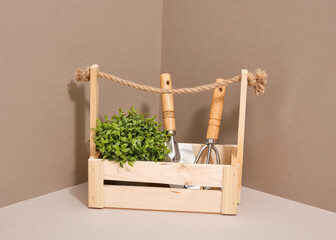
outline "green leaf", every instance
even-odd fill
[[[129,152],[130,150],[130,148],[122,148],[121,151],[124,152]]]

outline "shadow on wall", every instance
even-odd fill
[[[238,138],[237,140],[238,133],[239,113],[239,103],[237,103],[229,107],[228,109],[227,107],[223,113],[221,123],[219,136],[218,143],[223,144],[237,144]]]
[[[142,103],[142,104],[139,110],[140,111],[144,114],[149,113],[150,112],[150,108],[148,104],[146,103]]]
[[[193,143],[205,143],[206,139],[207,129],[209,118],[210,111],[210,107],[204,105],[204,107],[197,109],[192,115],[188,129],[185,133],[185,141]],[[221,124],[220,128],[219,137],[216,142],[219,144],[237,144],[238,127],[239,107],[238,103],[233,106],[231,106],[228,110],[224,109],[222,116]]]
[[[186,135],[186,140],[191,143],[200,143],[205,142],[206,136],[206,127],[208,123],[209,108],[207,107],[203,107],[196,110],[191,119],[188,131]],[[203,139],[200,139],[200,135],[201,137]]]
[[[89,157],[89,143],[87,138],[86,140],[85,132],[89,131],[85,124],[86,117],[90,107],[89,102],[85,98],[85,92],[86,90],[84,85],[76,83],[75,80],[72,79],[68,85],[68,91],[71,101],[73,101],[75,106],[74,126],[75,144],[75,149],[74,153],[75,163],[74,182],[77,184],[87,181],[87,170],[88,164],[87,160]]]

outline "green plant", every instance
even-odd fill
[[[165,160],[167,155],[170,151],[165,144],[170,136],[166,130],[160,132],[160,124],[155,120],[156,116],[150,118],[141,113],[138,113],[137,110],[132,107],[130,111],[127,111],[127,115],[119,108],[119,115],[113,115],[110,120],[106,115],[105,117],[106,121],[104,122],[97,118],[96,137],[93,139],[96,145],[96,149],[100,152],[103,158],[119,162],[121,167],[127,162],[131,167],[136,160],[154,161],[155,162]]]

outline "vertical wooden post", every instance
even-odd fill
[[[238,203],[240,203],[241,195],[242,173],[243,161],[244,139],[245,123],[246,111],[247,89],[247,78],[248,70],[244,69],[241,72],[241,81],[240,98],[239,117],[238,134],[237,155],[237,163],[239,168],[238,173]]]
[[[92,128],[96,128],[96,124],[99,114],[99,84],[97,75],[98,71],[98,65],[92,65],[90,68],[90,158],[88,162],[88,206],[94,208],[104,208],[103,181],[103,160],[97,159],[100,153],[96,151],[96,146],[93,139],[95,136],[95,130],[92,130]]]
[[[96,123],[99,116],[99,84],[97,75],[98,71],[98,66],[97,64],[90,66],[90,156],[95,156],[96,154],[96,144],[95,144],[93,139],[95,136],[95,130],[92,130],[92,128],[96,128]]]
[[[238,195],[237,191],[238,189],[238,182],[239,178],[238,173],[238,166],[231,166],[229,167],[223,167],[222,189],[221,206],[221,214],[231,214],[233,215],[237,213]]]
[[[239,166],[239,163],[237,161],[237,146],[234,146],[231,150],[231,166]]]
[[[104,206],[104,191],[103,193],[104,185],[104,181],[103,177],[104,177],[103,161],[104,160],[91,157],[90,158],[88,162],[88,206],[92,208],[103,208]]]

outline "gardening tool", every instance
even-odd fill
[[[217,149],[214,145],[215,142],[218,138],[221,120],[226,87],[224,86],[220,86],[215,89],[213,93],[209,119],[208,124],[206,139],[206,145],[203,146],[196,157],[194,164],[197,164],[201,156],[203,151],[208,148],[207,158],[206,160],[206,164],[209,164],[211,157],[211,153],[213,149],[216,155],[216,160],[217,164],[220,164],[220,158],[219,153]],[[222,79],[217,79],[216,82],[218,82],[222,81]]]
[[[171,151],[168,155],[168,160],[172,161],[173,162],[180,162],[181,157],[179,147],[175,140],[176,134],[175,116],[174,109],[173,94],[168,94],[164,93],[166,94],[161,94],[161,99],[163,116],[164,126],[167,131],[172,134],[169,139],[167,143],[168,146]],[[160,87],[164,89],[172,89],[172,85],[171,78],[170,74],[166,73],[164,73],[160,75]]]

